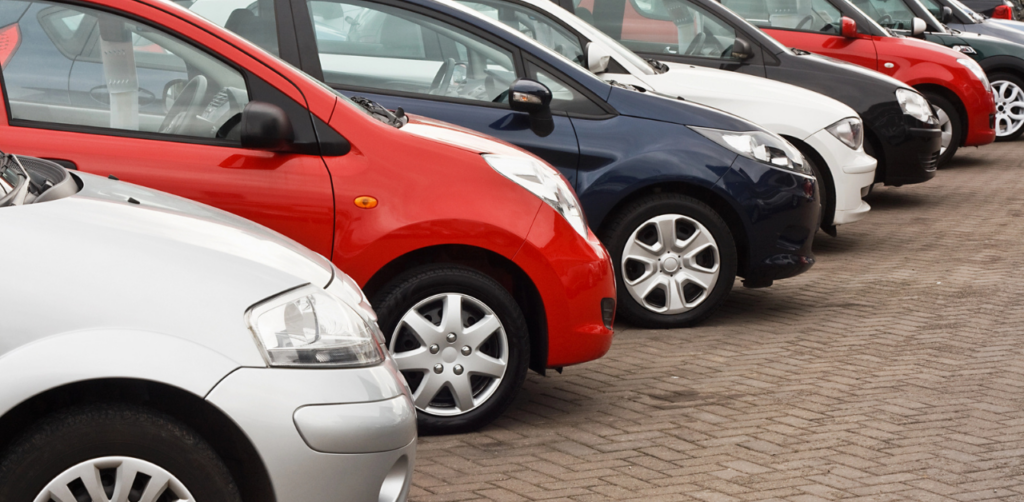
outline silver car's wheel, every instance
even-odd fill
[[[165,501],[190,502],[194,500],[187,488],[171,473],[157,465],[137,458],[113,456],[84,461],[68,469],[49,482],[33,502],[78,502],[84,500],[95,502],[129,501],[150,502]]]
[[[651,312],[669,315],[687,312],[697,307],[706,300],[719,278],[720,261],[718,244],[708,229],[695,219],[679,214],[662,214],[649,219],[640,225],[626,241],[621,257],[624,283],[632,298]]]
[[[445,293],[431,296],[417,303],[402,316],[391,338],[390,349],[402,373],[422,375],[413,390],[413,398],[418,409],[429,414],[439,416],[456,416],[472,411],[488,401],[499,387],[506,373],[509,360],[509,343],[505,329],[497,315],[483,302],[469,295],[457,293]],[[410,336],[418,347],[411,350],[401,350],[409,346]]]
[[[949,116],[942,108],[933,106],[933,110],[938,120],[941,131],[941,146],[939,152],[940,156],[944,154],[951,144],[953,136],[953,126]]]
[[[1018,131],[1024,124],[1024,90],[1013,82],[1006,80],[992,82],[996,104],[996,134],[1000,137],[1010,136]]]

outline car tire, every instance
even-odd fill
[[[932,106],[942,130],[942,142],[944,146],[940,150],[940,154],[936,165],[941,168],[954,156],[962,141],[963,137],[961,116],[957,108],[946,98],[936,93],[925,91],[923,94]]]
[[[805,160],[812,172],[818,182],[819,190],[819,202],[822,207],[819,226],[822,230],[834,236],[835,230],[833,223],[835,215],[835,187],[830,173],[826,175],[819,166],[825,166],[824,161],[814,152],[807,148],[799,148]]]
[[[414,269],[400,275],[375,296],[374,304],[390,351],[410,386],[417,406],[417,418],[420,434],[449,434],[473,431],[493,421],[505,411],[515,398],[526,377],[530,354],[529,335],[524,317],[517,303],[504,287],[483,273],[459,265],[440,264]],[[459,309],[459,322],[449,323],[447,313]]]
[[[1014,75],[1008,73],[996,72],[989,76],[996,100],[996,127],[997,132],[996,141],[1012,141],[1018,139],[1024,132],[1024,80]],[[1008,121],[1008,131],[1000,135],[999,130],[1000,123],[1004,120]],[[1021,119],[1014,120],[1010,112],[1013,108]]]
[[[90,500],[88,490],[104,490],[107,497],[93,500],[115,499],[112,494],[134,491],[138,494],[133,500],[149,491],[156,490],[147,500],[203,500],[233,502],[241,502],[237,487],[227,468],[208,443],[185,425],[165,415],[140,407],[112,404],[69,409],[47,417],[11,445],[2,455],[0,462],[0,501],[58,500]],[[45,492],[53,494],[48,498],[43,497]],[[154,478],[162,484],[150,483]],[[64,491],[62,497],[54,491]]]
[[[677,194],[658,194],[632,202],[612,217],[603,236],[612,258],[617,280],[618,312],[626,322],[645,328],[675,328],[692,326],[708,318],[719,306],[731,290],[736,276],[738,261],[734,238],[728,226],[715,210],[695,198]],[[684,246],[667,246],[662,243],[662,234],[673,232],[673,242],[677,241],[681,230],[686,242]]]

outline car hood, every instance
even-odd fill
[[[469,152],[481,154],[486,153],[520,156],[528,156],[526,152],[510,144],[476,131],[445,122],[431,119],[423,116],[408,114],[410,121],[399,130],[404,132],[453,146]]]
[[[1024,58],[1024,45],[985,34],[962,31],[957,31],[956,33],[928,34],[942,40],[943,45],[969,45],[976,50],[982,59],[999,55],[1005,55],[1020,58]]]
[[[964,25],[962,27],[964,31],[984,34],[990,36],[1018,44],[1024,44],[1024,31],[1006,23],[1011,23],[1024,26],[1024,24],[1016,21],[986,19],[983,23]],[[995,22],[997,21],[1005,21],[1005,23]]]
[[[642,92],[613,86],[607,101],[619,114],[632,117],[671,123],[680,125],[712,128],[735,131],[763,130],[763,128],[747,120],[723,111],[682,99],[675,99],[667,95],[659,95],[649,92]]]
[[[682,97],[686,100],[722,110],[761,125],[778,134],[784,134],[803,139],[844,118],[858,116],[854,110],[838,101],[818,93],[788,84],[754,76],[684,64],[665,62],[670,71],[653,75],[644,75],[637,78],[658,92]]]

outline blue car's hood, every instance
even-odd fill
[[[687,126],[695,126],[737,131],[763,130],[760,126],[741,118],[713,108],[694,103],[616,87],[611,88],[607,101],[619,114],[639,118],[667,122]]]

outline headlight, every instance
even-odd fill
[[[957,62],[965,66],[973,72],[982,82],[987,92],[991,92],[991,86],[986,74],[980,65],[975,60],[968,58],[958,58]]]
[[[575,193],[554,169],[530,157],[485,154],[481,155],[491,167],[504,176],[526,189],[540,198],[563,216],[580,235],[586,238],[587,234],[587,222]]]
[[[901,88],[896,90],[896,97],[904,113],[924,123],[934,123],[938,121],[935,118],[931,107],[927,100],[920,94],[910,89]]]
[[[810,168],[804,165],[803,157],[797,149],[780,137],[764,131],[730,131],[691,126],[689,127],[696,132],[730,150],[744,156],[780,169],[784,169],[807,175],[812,175]]]
[[[858,117],[845,118],[826,128],[828,132],[852,149],[857,150],[863,145],[864,134],[863,133],[863,125],[861,121]]]
[[[383,354],[372,329],[364,319],[351,308],[334,296],[315,286],[307,285],[269,299],[251,308],[247,314],[247,321],[270,366],[313,367],[349,367],[374,365],[383,361]]]
[[[325,290],[340,299],[355,311],[370,327],[379,344],[383,347],[387,347],[384,336],[379,327],[377,316],[369,301],[362,290],[354,280],[345,273],[334,267],[334,279]]]

